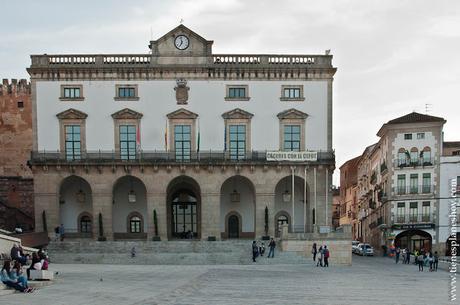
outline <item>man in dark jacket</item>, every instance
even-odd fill
[[[258,254],[258,247],[256,241],[253,241],[252,248],[252,256],[253,262],[256,262],[256,258]]]
[[[270,258],[270,254],[273,259],[274,255],[274,250],[276,246],[276,244],[273,238],[272,238],[268,246],[269,246],[269,249],[268,258]]]

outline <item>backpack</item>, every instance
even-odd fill
[[[329,250],[327,249],[326,248],[324,256],[327,258],[329,258]]]

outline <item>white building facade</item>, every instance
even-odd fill
[[[32,84],[34,149],[30,163],[35,177],[35,198],[36,228],[51,231],[62,222],[68,236],[107,239],[139,239],[154,238],[171,239],[198,238],[202,239],[251,238],[277,234],[279,225],[288,222],[292,231],[313,232],[330,223],[332,196],[330,192],[335,160],[332,144],[332,83],[335,72],[331,55],[221,55],[212,53],[212,41],[208,41],[181,24],[157,40],[150,42],[150,53],[118,55],[32,55],[32,64],[28,69]],[[291,152],[284,155],[277,152]]]

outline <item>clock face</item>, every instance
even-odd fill
[[[175,47],[180,50],[184,50],[188,48],[189,44],[189,39],[187,36],[183,35],[180,35],[176,37],[174,41]]]

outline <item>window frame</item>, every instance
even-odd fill
[[[413,137],[412,133],[405,133],[404,136],[404,140],[412,140],[413,138]]]
[[[72,161],[81,160],[82,154],[82,128],[81,124],[68,124],[64,123],[64,149],[65,159],[68,161]],[[72,131],[77,127],[78,127],[79,131],[78,133],[79,137],[78,141],[74,140],[68,141],[67,138],[68,135],[67,130],[68,127],[71,127]],[[72,151],[71,156],[69,156],[68,151],[68,143],[71,143],[72,146],[71,151]],[[75,143],[79,144],[78,152],[77,154],[75,153],[76,149],[75,147]],[[72,137],[74,137],[74,132],[72,132]]]
[[[118,127],[118,131],[119,151],[120,159],[124,161],[129,161],[136,160],[137,158],[137,137],[138,129],[136,124],[132,123],[130,124],[119,124]],[[126,127],[126,135],[127,139],[125,140],[123,139],[122,134],[122,128],[123,128]],[[130,130],[132,131],[131,127],[134,128],[134,140],[129,140],[129,136],[133,134]],[[130,148],[130,143],[134,143],[134,148]],[[123,148],[123,143],[126,143],[126,148]],[[134,149],[134,153],[133,154],[131,153],[132,149]],[[122,153],[126,149],[126,154]]]
[[[283,145],[282,147],[283,151],[293,151],[297,152],[301,151],[302,143],[302,124],[284,124],[283,127]],[[299,139],[297,140],[293,140],[292,137],[295,134],[292,130],[294,127],[298,128],[298,133]],[[291,131],[289,134],[291,138],[290,140],[285,139],[287,134],[286,131],[287,126],[291,128]],[[293,143],[298,143],[298,147],[297,150],[293,149]],[[286,145],[288,141],[290,144],[290,149],[286,149]]]
[[[304,90],[304,85],[302,84],[298,84],[300,85],[282,85],[281,88],[280,101],[305,101]],[[293,89],[298,89],[299,91],[299,97],[291,97],[285,96],[285,94],[286,90],[290,90]]]
[[[60,87],[60,95],[59,100],[62,101],[84,101],[85,98],[84,97],[83,85],[81,84],[62,84]],[[79,95],[78,97],[67,97],[66,98],[65,93],[67,89],[78,89],[80,94]]]
[[[119,101],[135,101],[139,100],[138,91],[138,85],[136,84],[116,84],[115,87],[115,95],[114,100]],[[119,95],[120,91],[120,89],[134,89],[134,96],[121,96]]]
[[[192,132],[193,128],[192,124],[188,124],[184,123],[185,124],[174,124],[173,128],[174,150],[174,156],[175,160],[184,161],[189,161],[191,160],[192,150]],[[183,131],[184,127],[188,127],[189,131],[188,135],[189,139],[187,140],[182,139],[180,140],[177,139],[176,129],[177,127],[181,127],[182,128],[182,132],[180,133],[182,136],[187,133],[184,133]],[[185,149],[183,144],[188,142],[189,144],[188,150],[189,148],[188,154],[184,153]],[[178,143],[181,143],[181,149],[180,147],[181,152],[182,153],[178,154],[178,150],[179,148],[177,147]]]
[[[248,101],[250,100],[249,91],[249,86],[247,85],[242,85],[234,84],[236,85],[231,84],[233,85],[226,85],[226,95],[224,99],[227,101]],[[231,89],[244,89],[245,93],[245,96],[233,96],[235,97],[230,96],[230,93]]]
[[[232,160],[244,160],[246,156],[247,148],[247,128],[246,124],[236,124],[230,123],[228,126],[229,141],[229,145],[228,149],[230,158]],[[236,134],[232,133],[232,127],[236,127]],[[236,140],[232,140],[232,134],[236,135]],[[232,148],[232,143],[236,143],[236,148]],[[244,139],[240,139],[239,137],[240,135],[244,135]],[[244,128],[244,132],[240,132],[240,128]],[[243,143],[242,148],[240,148],[240,143]]]

